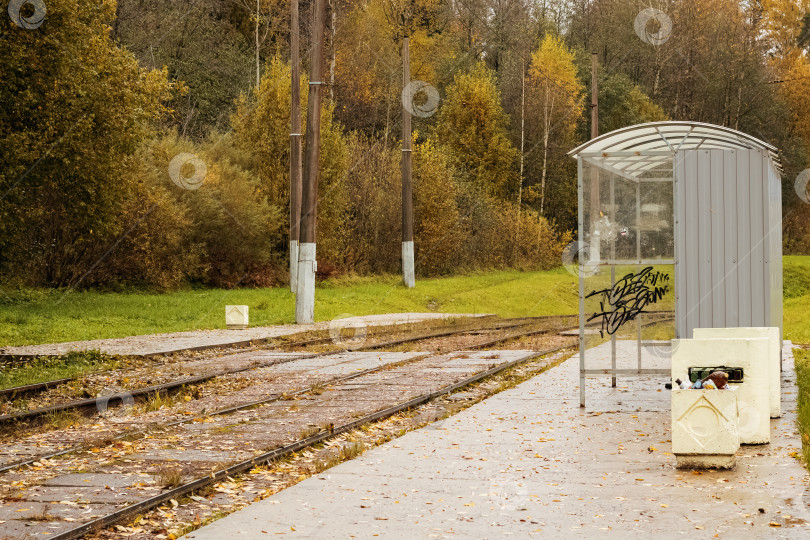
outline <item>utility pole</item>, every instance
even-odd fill
[[[415,282],[413,228],[412,177],[412,147],[411,116],[407,106],[403,102],[402,115],[402,158],[401,162],[402,182],[402,267],[404,284],[408,288],[414,288]],[[409,44],[409,35],[404,35],[403,40],[402,52],[403,70],[403,88],[407,88],[410,83]]]
[[[296,299],[296,322],[300,324],[314,323],[314,306],[316,262],[316,224],[319,174],[320,140],[323,62],[323,53],[326,12],[326,0],[316,0],[313,7],[312,42],[307,122],[306,139],[306,150],[304,162],[302,198],[302,214],[299,241],[298,288]]]
[[[302,177],[301,113],[300,108],[300,83],[299,0],[291,0],[291,32],[290,36],[291,52],[291,122],[290,145],[290,218],[289,241],[290,273],[290,288],[293,293],[297,293],[298,253],[299,230],[301,215]]]

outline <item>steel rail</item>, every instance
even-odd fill
[[[286,336],[274,336],[276,337],[257,338],[230,343],[185,347],[168,351],[143,355],[116,355],[120,356],[133,356],[141,358],[156,358],[184,352],[195,352],[222,349],[236,349],[243,348],[242,353],[259,348],[263,345],[282,339]],[[58,358],[64,355],[17,355],[9,353],[0,353],[0,366],[22,364],[38,358]],[[563,314],[559,315],[547,315],[507,319],[500,319],[500,321],[521,320],[539,321],[559,318],[578,317],[578,314]],[[672,313],[672,311],[645,311],[644,314],[659,314]],[[386,326],[397,326],[400,323],[388,325],[371,325],[375,328],[382,328]],[[491,320],[492,316],[483,316],[476,319],[486,321]],[[328,342],[332,338],[319,338],[313,341]],[[406,324],[416,324],[431,321],[424,320]]]
[[[156,358],[184,352],[196,352],[221,349],[237,349],[241,348],[245,351],[251,350],[257,346],[265,345],[295,334],[260,338],[224,343],[185,347],[168,351],[142,355],[116,355],[120,356],[133,356],[141,358]],[[0,353],[0,365],[11,365],[22,364],[38,358],[57,358],[65,355],[33,354],[22,354]],[[568,314],[564,315],[549,315],[507,319],[499,319],[500,322],[514,320],[543,320],[564,317],[577,317],[577,314]],[[412,323],[396,323],[373,325],[366,325],[375,328],[393,327],[391,334],[396,330],[396,326],[403,324],[418,324],[432,321],[428,319],[416,321]],[[470,319],[488,321],[495,317],[488,315],[473,318],[465,317]],[[320,338],[312,341],[327,341],[331,338]],[[318,329],[314,332],[324,331],[329,329]]]

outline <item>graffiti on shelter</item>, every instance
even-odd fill
[[[653,272],[653,267],[647,267],[637,273],[629,273],[619,280],[611,287],[600,290],[595,290],[588,294],[585,298],[600,297],[600,309],[589,317],[588,322],[595,320],[601,321],[600,333],[604,338],[605,332],[611,336],[624,324],[633,320],[639,315],[645,312],[646,307],[659,301],[670,289],[670,276],[660,272]]]

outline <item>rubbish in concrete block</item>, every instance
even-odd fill
[[[691,387],[693,389],[718,389],[725,390],[729,389],[728,382],[728,374],[722,371],[714,371],[709,376],[695,382]]]
[[[678,379],[675,379],[675,388],[680,389],[689,389],[691,385],[687,382],[682,381],[680,378],[676,378]],[[673,388],[673,383],[666,383],[664,387],[668,390],[672,390]]]

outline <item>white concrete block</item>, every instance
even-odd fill
[[[225,310],[226,314],[226,324],[228,329],[244,329],[248,328],[249,322],[249,310],[247,305],[228,305]]]
[[[751,327],[749,328],[695,328],[693,334],[693,338],[768,338],[770,342],[768,356],[761,360],[767,362],[769,369],[769,390],[770,418],[781,418],[781,335],[779,327]]]
[[[688,367],[716,367],[723,366],[744,368],[744,382],[740,384],[731,384],[737,396],[738,417],[738,430],[741,444],[763,444],[770,442],[770,400],[769,365],[761,360],[767,357],[770,345],[769,338],[741,338],[737,339],[715,338],[673,340],[672,355],[672,378],[688,381]]]
[[[672,444],[673,452],[676,456],[676,468],[730,468],[734,466],[736,453],[740,444],[737,422],[737,392],[732,390],[684,390],[676,389],[671,392]]]

